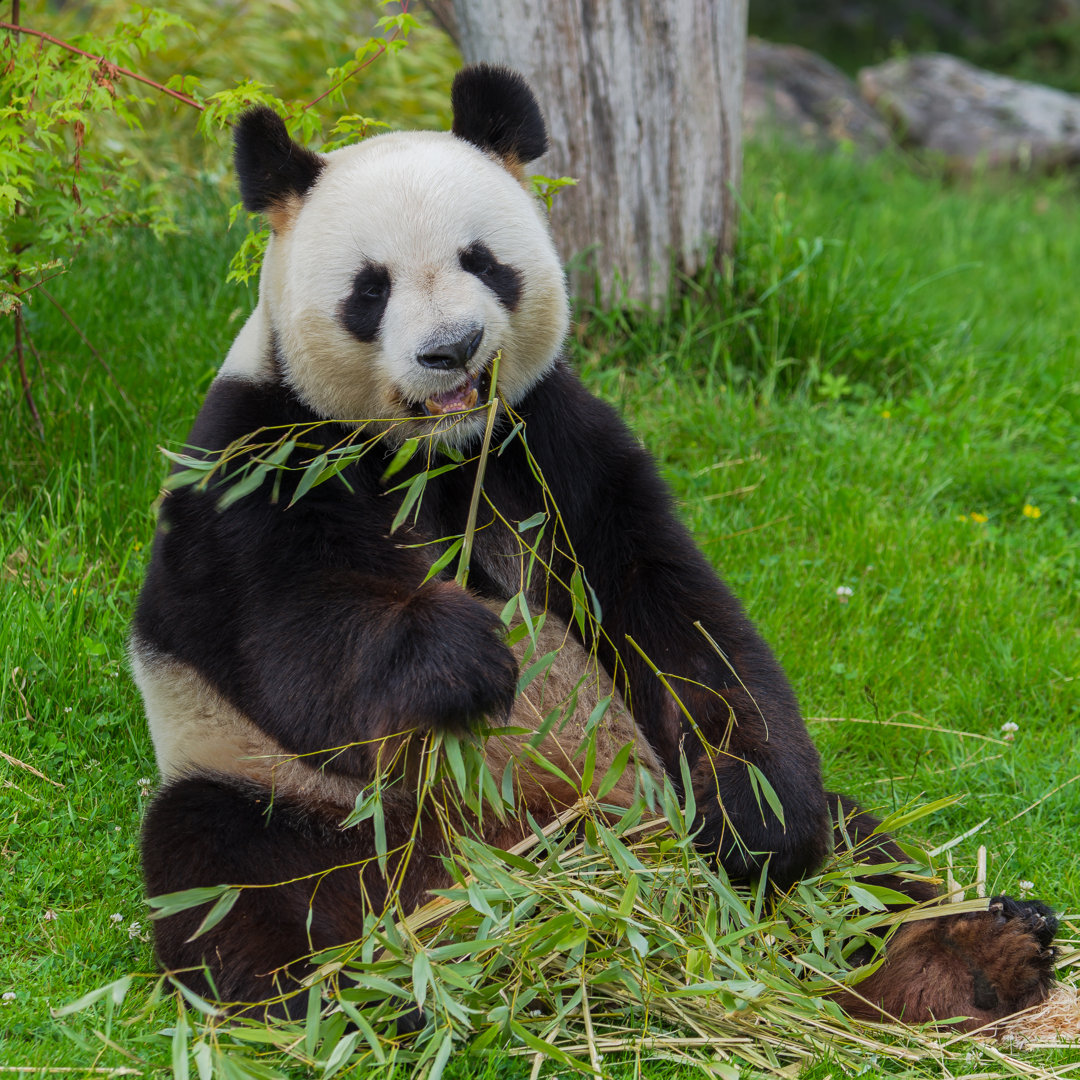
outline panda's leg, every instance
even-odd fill
[[[998,896],[991,899],[988,910],[922,920],[902,925],[889,940],[883,965],[838,1000],[850,1015],[869,1020],[899,1019],[911,1024],[966,1017],[958,1026],[966,1030],[980,1028],[1040,1002],[1047,996],[1054,980],[1056,916],[1044,903]],[[874,833],[879,821],[845,797],[829,794],[836,825],[836,846],[852,845],[857,860],[871,864],[908,861],[891,837]],[[921,902],[935,898],[937,890],[930,882],[909,880],[885,873],[866,880],[902,892]]]
[[[343,831],[336,823],[344,813],[273,796],[268,789],[215,774],[197,774],[168,784],[155,798],[144,821],[142,844],[144,876],[150,897],[200,886],[247,885],[226,917],[208,932],[189,942],[208,910],[204,905],[154,922],[158,961],[195,991],[224,1002],[257,1003],[291,992],[311,969],[305,958],[312,952],[359,938],[367,911],[381,911],[386,898],[386,884],[375,861],[376,850],[370,822]],[[446,876],[430,836],[417,842],[405,873],[401,899],[408,908],[422,901],[427,889],[446,884]],[[415,799],[397,807],[391,795],[384,798],[388,852],[407,842],[415,815]],[[288,1001],[271,1008],[280,1015],[290,1013]],[[388,869],[393,873],[397,859],[391,853]],[[205,964],[212,986],[200,971]],[[293,1005],[303,1012],[303,1000]]]

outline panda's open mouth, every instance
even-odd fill
[[[428,416],[442,416],[467,412],[486,402],[490,392],[491,376],[490,367],[488,363],[483,369],[474,374],[467,374],[461,383],[451,389],[428,397],[418,409]]]

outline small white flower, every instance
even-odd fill
[[[54,910],[48,909],[50,910],[46,910],[43,916],[44,921],[56,921],[58,917]]]
[[[16,998],[16,992],[9,991],[2,994],[2,1000],[5,1002],[14,1001]]]
[[[109,916],[110,923],[118,924],[123,921],[123,916],[119,913],[114,913]]]
[[[117,825],[117,826],[114,827],[114,831],[119,832],[121,831],[121,827]]]
[[[1019,730],[1019,725],[1011,720],[1002,725],[1000,730],[1004,733],[1015,732]]]
[[[68,707],[64,707],[63,711],[67,714],[71,713],[73,710],[73,708],[69,706]]]
[[[1024,880],[1018,882],[1018,887],[1021,897],[1022,898],[1033,891],[1035,887],[1034,882]]]
[[[129,925],[127,929],[130,938],[134,939],[139,937],[141,929],[141,925],[138,921],[132,921]]]
[[[847,603],[849,598],[853,595],[853,590],[850,586],[842,585],[837,587],[835,591],[840,603],[845,604]]]

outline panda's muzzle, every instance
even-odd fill
[[[484,329],[473,327],[464,336],[454,341],[429,343],[417,356],[417,361],[424,367],[441,370],[450,370],[463,369],[476,353],[484,335]]]
[[[490,386],[490,366],[485,363],[482,369],[473,373],[468,373],[467,366],[478,350],[484,335],[484,329],[471,328],[466,334],[453,341],[431,342],[417,356],[417,361],[424,367],[445,372],[462,371],[464,376],[455,386],[428,397],[423,404],[423,411],[429,415],[436,416],[468,411],[476,407],[482,396],[486,396]]]

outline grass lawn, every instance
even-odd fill
[[[572,347],[592,389],[619,405],[660,461],[693,532],[778,651],[801,697],[831,785],[882,811],[955,793],[961,801],[918,823],[905,838],[934,847],[971,832],[948,851],[958,880],[972,880],[978,846],[986,845],[988,889],[1018,893],[1023,883],[1068,914],[1060,936],[1080,940],[1080,752],[1080,371],[1074,283],[1080,279],[1080,200],[1067,182],[978,182],[956,187],[891,160],[863,163],[759,146],[747,148],[742,238],[735,262],[712,282],[694,284],[662,320],[598,314],[582,324]],[[215,199],[190,222],[190,234],[158,244],[145,234],[92,244],[51,291],[100,354],[99,360],[44,297],[34,299],[28,326],[44,368],[34,390],[47,427],[44,442],[33,433],[12,364],[0,372],[0,645],[0,1066],[136,1068],[144,1076],[169,1072],[172,999],[134,1023],[136,991],[114,1019],[104,1006],[57,1022],[49,1011],[127,973],[154,971],[138,867],[138,822],[155,777],[152,749],[125,660],[124,641],[153,529],[153,504],[165,467],[155,447],[180,443],[215,370],[253,301],[252,291],[222,284],[235,238],[224,234],[225,210]],[[499,1074],[504,1065],[462,1057],[450,1062],[453,1075]],[[1080,1051],[1034,1051],[1024,1060],[1053,1068],[1080,1061]],[[942,1075],[937,1061],[907,1067],[885,1059],[866,1063],[876,1071]],[[951,1072],[1009,1072],[1001,1062],[979,1055]],[[841,1069],[823,1052],[810,1067],[815,1078]],[[10,326],[1,326],[0,355],[10,347]]]

